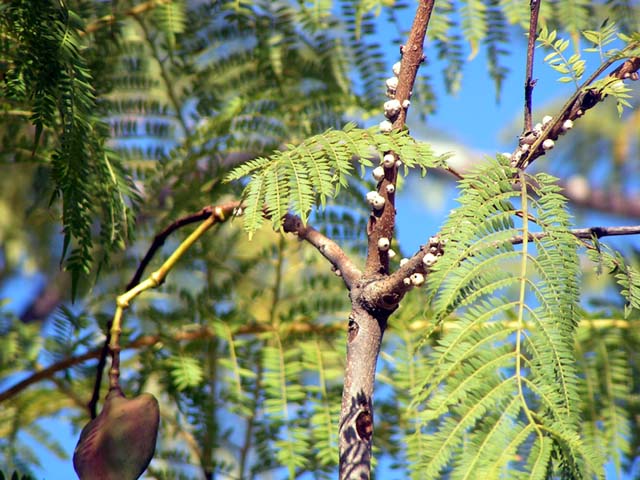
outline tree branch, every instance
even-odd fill
[[[125,11],[123,16],[134,16],[142,14],[151,10],[162,4],[166,4],[171,2],[171,0],[150,0],[139,4]],[[113,14],[102,17],[86,25],[81,35],[84,35],[92,33],[108,25],[116,23],[119,19]]]
[[[567,101],[558,114],[545,126],[540,130],[535,129],[524,133],[520,138],[519,145],[511,158],[512,165],[517,168],[527,168],[534,160],[543,155],[551,148],[559,136],[567,132],[572,126],[574,121],[583,116],[585,112],[604,100],[607,95],[599,88],[588,88],[601,74],[627,52],[637,48],[640,42],[633,42],[623,49],[619,55],[606,61],[581,85],[573,96]],[[640,67],[640,57],[630,57],[608,75],[609,81],[637,80]],[[551,144],[546,143],[551,140]]]
[[[283,228],[285,232],[297,235],[300,240],[305,240],[315,247],[332,265],[337,275],[341,276],[347,288],[350,290],[355,282],[361,278],[362,274],[338,244],[331,240],[308,224],[305,225],[300,218],[296,215],[288,213],[283,220]]]
[[[179,219],[175,221],[155,236],[152,244],[137,269],[132,279],[127,286],[125,291],[129,292],[138,284],[146,267],[160,247],[163,245],[169,235],[178,229],[189,224],[204,220],[214,215],[218,215],[218,220],[229,218],[241,206],[241,202],[237,201],[233,201],[219,206],[209,206],[204,208],[199,212]],[[97,417],[97,405],[99,398],[103,372],[106,365],[106,358],[109,352],[109,346],[112,339],[111,330],[113,325],[111,319],[106,326],[106,335],[105,342],[101,350],[98,364],[96,370],[96,378],[94,383],[94,387],[91,399],[88,404],[89,413],[92,419]]]
[[[0,403],[13,397],[32,385],[43,380],[49,379],[58,372],[63,371],[92,359],[99,358],[102,353],[102,348],[96,348],[83,354],[69,357],[61,360],[41,370],[37,371],[0,393]],[[310,318],[304,321],[291,324],[285,329],[288,334],[307,335],[311,333],[322,335],[329,335],[344,330],[343,323],[317,325],[312,323]],[[201,328],[178,331],[170,337],[175,341],[192,341],[216,337],[213,329],[206,327]],[[143,335],[126,344],[122,349],[139,349],[155,345],[166,341],[166,336],[156,335]],[[268,332],[274,328],[270,325],[259,323],[242,326],[235,331],[236,335],[258,334]]]
[[[533,71],[534,56],[535,48],[535,44],[537,37],[537,29],[540,5],[543,0],[530,0],[530,21],[528,38],[526,67],[525,90],[524,99],[525,97],[524,114],[524,124],[523,133],[532,130],[532,94],[536,81],[532,79]]]
[[[391,89],[388,93],[401,106],[395,118],[392,116],[393,123],[392,128],[400,131],[405,125],[411,95],[419,66],[424,60],[423,45],[426,32],[434,4],[434,0],[421,0],[418,6],[407,42],[401,49],[402,57],[399,74],[397,78],[397,88]],[[384,178],[378,182],[377,193],[385,199],[384,209],[372,211],[367,228],[368,240],[368,248],[365,269],[365,276],[389,273],[389,256],[387,251],[378,248],[378,243],[381,238],[392,240],[395,226],[395,190],[398,168],[398,164],[384,168]],[[383,152],[388,155],[394,152]]]
[[[577,229],[573,229],[569,232],[580,239],[586,239],[599,238],[609,236],[617,236],[636,235],[640,234],[640,225],[634,226],[602,227],[592,227]],[[545,232],[539,232],[537,233],[530,233],[528,236],[529,240],[545,238],[548,234]],[[514,245],[523,243],[525,237],[521,236],[514,236],[508,242]]]
[[[399,164],[395,152],[383,152],[386,158],[381,167],[384,175],[378,182],[375,200],[367,227],[368,247],[364,275],[351,285],[350,295],[352,307],[349,317],[347,340],[347,356],[339,428],[339,479],[370,479],[374,417],[373,412],[373,397],[376,363],[388,318],[397,307],[403,292],[383,291],[381,281],[389,272],[389,244],[393,236],[395,225],[395,189]],[[420,0],[406,45],[401,48],[402,58],[399,71],[394,65],[394,74],[399,75],[387,80],[387,94],[393,99],[385,104],[385,115],[389,119],[381,130],[404,128],[411,93],[419,66],[424,61],[423,48],[424,39],[434,4],[434,0]],[[381,204],[382,208],[374,207]]]
[[[570,178],[566,181],[562,181],[558,182],[563,189],[563,195],[577,207],[586,208],[611,214],[624,216],[632,218],[640,218],[640,196],[628,196],[623,194],[619,191],[611,191],[591,188],[586,182],[579,178]]]

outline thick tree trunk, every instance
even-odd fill
[[[361,288],[354,288],[351,293],[352,299],[352,309],[349,320],[347,347],[347,360],[339,432],[340,462],[340,479],[368,479],[370,475],[371,452],[373,433],[373,392],[375,377],[376,364],[389,311],[368,309],[363,303]]]

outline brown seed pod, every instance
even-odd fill
[[[153,395],[146,393],[128,400],[119,388],[113,388],[107,394],[103,408],[99,415],[83,428],[73,456],[74,469],[81,480],[134,480],[140,477],[150,463],[155,450],[159,421],[159,403]]]

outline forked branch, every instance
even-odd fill
[[[308,224],[305,225],[300,218],[296,215],[288,213],[283,220],[283,228],[285,232],[294,234],[301,240],[306,241],[316,248],[332,265],[336,274],[341,276],[347,288],[350,290],[355,282],[362,276],[361,272],[341,248],[336,243]]]
[[[389,273],[390,244],[394,232],[396,216],[395,207],[395,191],[398,169],[401,161],[393,151],[384,152],[383,163],[372,172],[378,181],[377,190],[367,195],[373,209],[367,226],[368,248],[364,274],[352,287],[350,293],[352,306],[349,318],[347,341],[347,355],[339,429],[339,479],[370,479],[374,419],[373,398],[376,364],[388,318],[396,308],[406,289],[391,290],[385,281]],[[425,35],[434,5],[434,0],[419,1],[407,42],[401,49],[402,61],[394,66],[394,76],[387,80],[387,94],[392,99],[384,104],[385,116],[389,119],[380,124],[381,131],[386,132],[404,127],[411,94],[419,66],[424,61],[423,46]]]
[[[534,160],[543,155],[553,146],[558,137],[572,128],[573,122],[583,116],[585,112],[604,100],[607,96],[602,88],[590,87],[601,74],[627,52],[631,52],[640,46],[640,42],[633,42],[620,52],[619,56],[610,59],[605,62],[593,73],[564,105],[558,114],[543,125],[540,130],[534,129],[524,133],[520,138],[519,145],[511,158],[512,165],[517,168],[527,168]],[[611,84],[628,80],[637,80],[640,67],[640,57],[630,57],[608,74],[607,79]]]
[[[162,284],[166,276],[178,260],[201,235],[217,223],[223,222],[230,218],[240,206],[240,202],[235,201],[218,206],[205,207],[198,213],[181,218],[172,223],[156,236],[146,255],[141,262],[133,278],[128,285],[125,293],[117,298],[117,305],[113,319],[107,324],[105,344],[102,349],[96,371],[96,377],[92,397],[88,405],[89,412],[92,419],[97,417],[97,405],[100,395],[100,388],[107,355],[110,351],[112,356],[112,365],[110,371],[110,387],[117,386],[119,375],[119,353],[121,348],[119,344],[119,337],[121,330],[121,323],[123,312],[137,295],[150,288],[154,288]],[[147,280],[139,283],[145,268],[170,234],[182,227],[203,220],[205,221],[184,241],[180,245],[158,270],[152,273]]]

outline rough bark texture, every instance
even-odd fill
[[[373,431],[373,391],[376,363],[383,334],[390,311],[377,310],[365,305],[364,286],[360,284],[351,290],[352,308],[349,317],[345,384],[343,392],[340,427],[340,479],[368,479],[370,475],[370,466]]]
[[[370,478],[371,449],[373,434],[373,393],[376,364],[382,339],[389,315],[396,309],[401,298],[408,289],[397,274],[393,274],[394,281],[389,282],[389,249],[378,248],[380,238],[392,239],[395,225],[395,190],[398,168],[398,163],[391,167],[385,166],[385,176],[378,182],[377,191],[385,200],[384,208],[372,211],[367,229],[368,249],[364,274],[351,284],[350,295],[352,307],[349,319],[346,368],[343,392],[339,434],[340,480],[352,479],[365,480]],[[402,57],[397,90],[391,94],[402,104],[401,112],[393,119],[393,129],[400,129],[404,127],[411,94],[419,66],[424,61],[423,44],[427,27],[435,0],[424,0],[419,3],[407,43],[401,49]],[[421,251],[411,264],[415,267],[424,255]],[[386,154],[394,154],[401,161],[394,152],[382,152]]]

